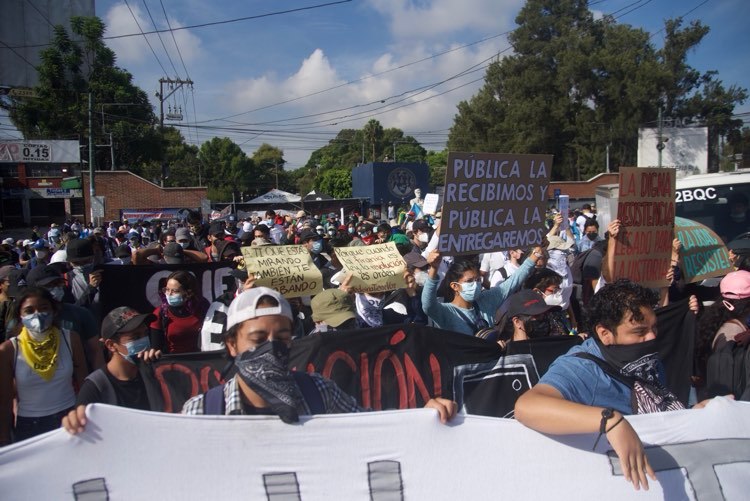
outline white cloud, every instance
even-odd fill
[[[119,65],[126,66],[155,62],[154,55],[148,45],[149,42],[168,74],[163,76],[174,76],[174,72],[157,33],[144,36],[132,36],[106,40],[107,44],[117,55]],[[105,22],[107,26],[106,36],[113,36],[143,32],[154,31],[154,26],[138,5],[132,4],[129,10],[127,5],[117,3],[105,14]],[[173,32],[183,59],[190,72],[190,62],[198,60],[202,56],[201,40],[188,30],[179,30]],[[184,77],[184,71],[172,35],[168,33],[161,33],[161,38],[180,76]],[[168,25],[164,19],[156,19],[158,29],[168,29]],[[169,21],[173,29],[185,25],[170,17]]]
[[[511,24],[523,0],[518,0],[386,0],[369,0],[370,6],[389,20],[391,33],[398,39],[436,39],[449,34],[471,29],[479,33],[486,33],[493,30],[497,32],[505,31]]]

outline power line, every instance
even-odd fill
[[[160,33],[157,33],[157,36],[164,50],[170,64],[175,72],[175,76],[178,78],[180,77],[179,73],[165,45]],[[149,17],[155,29],[157,28],[155,21],[146,2],[146,0],[142,0],[143,3]]]
[[[290,9],[262,14],[229,19],[225,20],[173,28],[175,31],[192,29],[238,22],[276,16],[293,13],[317,9],[351,2],[353,0],[340,0],[331,2],[309,6]],[[106,40],[124,38],[159,33],[164,33],[170,30],[157,30],[152,31],[108,36],[102,38]],[[42,47],[52,45],[50,42],[44,44],[40,44],[21,46],[15,46],[12,48],[29,48]]]
[[[124,0],[124,1],[134,20],[141,34],[148,45],[152,53],[156,59],[163,72],[166,76],[168,73],[162,64],[155,52],[148,39],[142,29],[135,15],[128,2],[128,0]]]
[[[213,119],[205,120],[195,123],[207,123],[217,121],[226,121],[227,119],[285,104],[331,91],[388,73],[402,69],[412,65],[436,58],[454,51],[459,50],[493,39],[513,33],[517,29],[510,30],[442,52],[374,74],[350,81],[319,91],[289,99],[243,112]],[[644,0],[637,0],[629,4],[610,14],[614,19],[618,19],[644,6],[653,0],[647,0],[643,3]],[[615,17],[615,15],[632,6],[636,6],[634,8],[625,13]],[[352,109],[356,107],[367,106],[374,103],[368,103],[361,105],[355,105],[346,109]],[[383,99],[386,100],[393,98],[393,96]],[[498,55],[508,49],[506,49],[495,55]],[[327,114],[325,112],[318,114],[319,115]]]
[[[444,55],[476,45],[480,44],[493,39],[508,35],[515,30],[509,30],[504,32],[493,35],[456,47],[413,61],[376,73],[352,80],[315,92],[281,101],[275,103],[250,110],[214,119],[202,121],[196,123],[205,123],[224,120],[266,109],[293,102],[351,85],[406,68],[413,65],[440,57]]]

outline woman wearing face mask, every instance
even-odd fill
[[[199,292],[197,281],[191,273],[184,271],[176,271],[169,275],[165,286],[161,292],[162,304],[154,310],[155,320],[150,324],[151,332],[151,344],[154,349],[161,350],[165,353],[186,353],[200,351],[200,333],[204,318],[209,307],[209,303]]]
[[[86,376],[86,364],[80,339],[77,334],[57,326],[58,305],[45,288],[29,287],[17,299],[13,317],[22,325],[20,334],[0,345],[0,445],[22,440],[56,429],[64,415],[74,406],[76,397],[73,383],[79,388]],[[14,387],[17,400],[17,410],[13,427],[13,409]]]
[[[550,322],[550,330],[549,335],[567,335],[573,333],[573,324],[568,316],[567,311],[563,309],[564,297],[561,286],[563,278],[552,270],[545,268],[543,269],[535,269],[524,283],[524,289],[529,289],[541,296],[543,301],[550,307],[556,307],[555,311],[550,311],[548,315]]]
[[[535,248],[530,255],[513,275],[499,285],[488,290],[483,290],[478,265],[472,261],[463,259],[455,261],[450,267],[443,281],[445,303],[438,303],[437,296],[439,280],[438,269],[442,258],[438,250],[432,250],[427,259],[429,266],[428,278],[422,292],[422,304],[424,312],[441,328],[471,335],[493,324],[495,312],[508,296],[519,289],[534,267],[538,259],[543,256],[541,248]]]

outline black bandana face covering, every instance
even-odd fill
[[[303,400],[302,394],[288,368],[289,354],[289,349],[285,343],[278,341],[266,341],[253,350],[245,352],[237,356],[235,362],[239,375],[246,384],[269,404],[271,411],[278,416],[286,423],[299,422],[299,416],[297,410]]]
[[[636,376],[651,382],[657,378],[657,370],[658,354],[657,352],[656,339],[649,341],[625,345],[612,345],[606,346],[600,343],[599,346],[605,360],[625,375]]]

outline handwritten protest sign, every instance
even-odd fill
[[[391,291],[405,286],[403,275],[405,268],[405,263],[393,242],[368,246],[348,247],[340,247],[335,249],[336,255],[346,271],[352,272],[353,276],[349,284],[353,291],[358,293]]]
[[[552,155],[535,155],[449,152],[438,249],[445,255],[459,255],[529,247],[541,244],[546,231],[544,224],[548,185],[552,162]]]
[[[704,225],[688,219],[675,217],[675,234],[682,244],[680,253],[681,259],[681,268],[685,281],[689,283],[700,281],[707,278],[724,276],[733,270],[733,266],[729,258],[728,251],[720,237],[713,231]]]
[[[256,285],[269,287],[276,290],[284,296],[288,298],[318,294],[323,289],[323,282],[321,273],[313,262],[307,249],[301,245],[288,245],[284,246],[253,246],[241,248],[248,273],[253,273],[256,278]]]
[[[617,216],[623,225],[622,234],[615,242],[615,259],[612,274],[614,279],[627,278],[647,287],[662,287],[669,284],[665,277],[670,265],[675,216],[675,169],[665,168],[645,168],[621,167]]]
[[[437,213],[437,207],[439,199],[439,195],[435,193],[428,193],[425,197],[423,207],[423,214],[427,215],[431,215]]]

